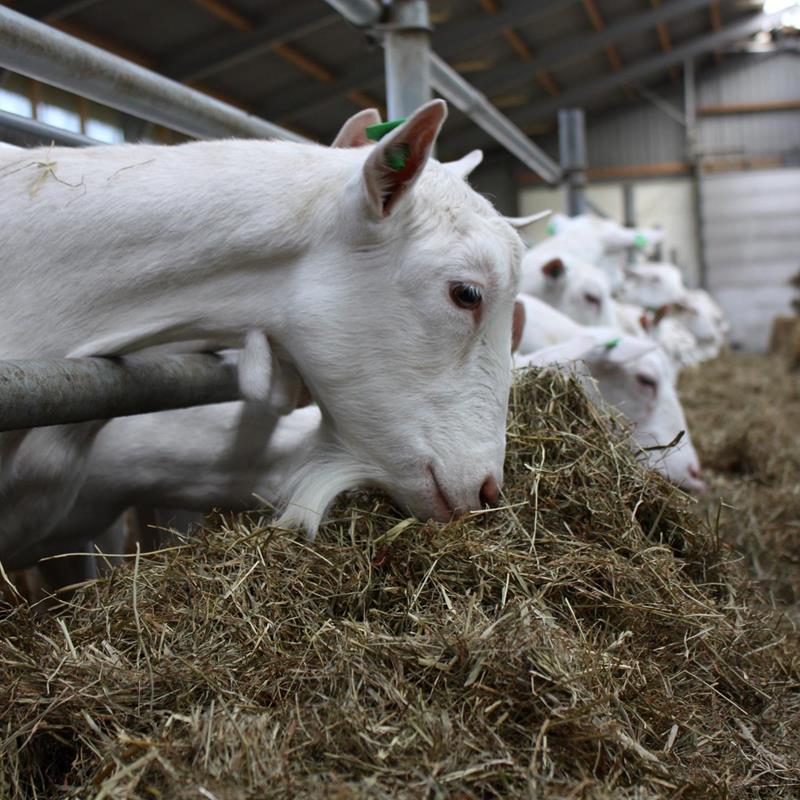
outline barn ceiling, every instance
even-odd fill
[[[321,0],[19,0],[4,4],[270,120],[323,142],[331,140],[343,119],[362,107],[384,105],[382,51],[368,33],[353,27]],[[641,100],[639,86],[679,85],[682,47],[707,41],[698,65],[701,70],[725,57],[710,46],[712,36],[728,31],[760,9],[759,4],[726,0],[430,0],[433,49],[483,93],[527,134],[535,138],[552,132],[559,105],[579,104],[594,112]],[[442,153],[456,155],[470,147],[496,148],[488,136],[454,108],[442,139]]]

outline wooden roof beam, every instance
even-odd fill
[[[237,10],[224,3],[219,0],[192,0],[195,4],[203,8],[218,19],[231,27],[241,31],[249,31],[254,27],[254,23],[247,17],[243,15]]]
[[[666,53],[672,51],[672,42],[666,23],[660,23],[656,26],[656,30],[661,50]],[[674,66],[669,68],[669,72],[673,85],[678,85],[680,81],[680,76],[679,69]],[[655,9],[661,5],[662,0],[650,0],[651,7]]]
[[[658,42],[661,47],[662,52],[667,53],[672,52],[672,38],[669,34],[669,30],[664,22],[660,22],[656,27],[656,33],[658,36]],[[680,82],[681,76],[677,67],[669,67],[669,76],[673,86],[677,86]],[[661,0],[650,0],[650,5],[654,8],[658,8],[661,4]]]
[[[320,81],[324,83],[333,83],[336,77],[334,73],[323,64],[303,53],[295,47],[285,42],[276,42],[270,46],[271,51],[279,57]],[[244,32],[252,31],[256,26],[255,22],[241,14],[235,9],[220,0],[192,0],[199,6],[203,8],[218,19],[235,29]]]
[[[523,62],[529,62],[533,59],[534,55],[530,48],[517,31],[512,25],[507,25],[501,31],[505,39]],[[540,70],[535,73],[535,79],[539,84],[550,96],[555,97],[561,93],[550,71]],[[486,12],[495,15],[500,11],[494,0],[481,0],[481,4]],[[517,93],[516,97],[521,96]]]
[[[709,19],[712,31],[718,31],[722,26],[722,21],[720,4],[719,0],[712,0],[709,5]],[[715,50],[714,55],[717,65],[721,64],[723,60],[723,53],[719,50]]]
[[[602,31],[605,27],[605,22],[594,0],[581,0],[585,12],[593,28],[597,31]],[[621,59],[615,44],[609,44],[603,50],[607,60],[614,72],[620,72],[623,68]],[[626,84],[623,89],[628,99],[633,99],[634,95],[632,87]]]

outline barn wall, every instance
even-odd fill
[[[784,52],[770,55],[744,55],[728,59],[724,68],[712,71],[698,83],[698,107],[733,105],[744,103],[792,102],[800,100],[800,59],[797,54]],[[796,158],[800,151],[800,108],[799,110],[732,114],[700,117],[699,136],[701,152],[707,158],[742,155],[781,155]]]
[[[589,165],[594,168],[634,165],[668,164],[686,160],[685,131],[680,123],[649,102],[644,102],[602,115],[590,115],[587,129]],[[800,60],[795,53],[727,55],[722,66],[700,71],[697,82],[697,103],[699,108],[745,104],[800,101]],[[698,119],[698,139],[700,155],[708,159],[746,155],[753,156],[780,155],[790,159],[800,154],[800,109],[790,110],[714,115],[700,115]],[[683,98],[680,89],[658,90],[658,95],[683,112]]]
[[[609,217],[623,219],[623,178],[633,185],[637,224],[662,226],[667,234],[662,256],[680,265],[688,285],[699,285],[702,239],[709,284],[733,322],[733,342],[747,350],[763,350],[773,315],[789,311],[793,291],[786,282],[800,267],[800,109],[698,116],[697,142],[701,162],[707,169],[701,180],[701,216],[698,220],[688,162],[685,130],[681,123],[647,101],[600,115],[589,115],[587,128],[589,169],[605,171],[604,178],[590,181],[589,196]],[[725,55],[722,66],[705,68],[698,73],[697,98],[699,108],[747,104],[800,101],[800,60],[795,53]],[[563,211],[562,192],[533,185],[520,189],[521,214],[548,207]],[[659,90],[658,95],[683,112],[683,94],[678,87]],[[659,179],[652,174],[677,174]]]
[[[788,283],[800,270],[800,168],[735,172],[706,176],[703,180],[702,201],[709,286],[726,312],[732,324],[732,343],[750,350],[764,350],[767,345],[771,321],[776,314],[792,313],[790,303],[796,292]]]
[[[643,102],[614,113],[595,116],[590,114],[587,123],[588,164],[592,167],[605,167],[680,162],[686,159],[685,129],[679,122],[648,102]],[[680,93],[672,92],[657,92],[660,96],[681,111],[683,101]]]

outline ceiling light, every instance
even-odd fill
[[[781,17],[780,26],[784,28],[791,28],[800,29],[800,0],[763,0],[763,12],[769,14],[784,11]]]

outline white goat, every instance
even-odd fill
[[[113,355],[187,340],[217,347],[239,347],[247,330],[264,331],[279,362],[294,364],[316,400],[338,444],[335,456],[309,467],[284,521],[314,532],[324,508],[345,482],[385,485],[417,516],[445,519],[454,511],[475,508],[501,484],[509,372],[508,340],[523,248],[518,236],[488,202],[429,156],[447,111],[443,101],[431,101],[375,146],[336,149],[288,142],[238,141],[200,142],[177,146],[124,145],[82,149],[46,148],[0,155],[5,228],[0,291],[1,357]],[[82,482],[81,465],[98,425],[36,430],[3,437],[0,525],[0,554],[16,541],[44,535],[61,508],[68,509]],[[363,143],[363,120],[343,138]]]
[[[572,254],[563,245],[561,237],[553,237],[529,249],[523,258],[520,291],[539,298],[581,324],[607,326],[614,325],[616,321],[609,280],[602,270]]]
[[[615,322],[615,326],[628,335],[639,337],[647,337],[650,324],[647,312],[642,306],[630,303],[621,302],[618,300],[613,300],[612,307]]]
[[[638,228],[628,228],[610,219],[605,219],[588,214],[571,217],[561,214],[554,214],[548,225],[548,231],[564,240],[575,254],[605,271],[611,283],[612,290],[616,291],[622,283],[625,254],[628,249],[633,248],[643,249],[663,240],[663,233],[660,229]]]
[[[621,301],[639,305],[647,309],[658,309],[665,306],[687,302],[687,291],[680,269],[673,264],[646,262],[626,267],[624,283],[616,295]]]
[[[93,551],[86,541],[97,541],[129,505],[150,509],[169,507],[206,512],[217,506],[236,511],[268,506],[284,506],[311,459],[325,458],[328,444],[332,446],[331,455],[336,458],[336,444],[329,441],[330,432],[317,406],[310,406],[281,417],[267,413],[255,403],[234,402],[113,419],[97,433],[87,465],[86,478],[68,515],[60,521],[47,539],[27,542],[5,555],[4,566],[13,569],[28,567],[43,558],[66,551]],[[92,573],[91,559],[83,558],[87,578]]]
[[[673,306],[669,314],[684,326],[695,338],[697,345],[697,353],[699,362],[716,357],[720,352],[726,341],[730,326],[722,310],[710,294],[702,289],[687,290],[684,301]]]
[[[63,551],[92,553],[92,547],[129,505],[148,512],[167,507],[204,513],[216,506],[232,510],[247,510],[262,501],[282,509],[298,501],[297,486],[307,480],[309,470],[317,472],[326,462],[338,467],[329,471],[326,484],[314,484],[320,496],[309,498],[315,507],[325,508],[335,494],[358,485],[358,477],[338,469],[340,444],[317,406],[310,406],[281,417],[262,404],[235,402],[112,419],[95,436],[87,462],[85,478],[70,513],[51,530],[49,536],[21,542],[13,549],[7,548],[3,559],[7,568],[20,569]],[[94,576],[94,563],[90,556],[44,562],[41,566],[52,589]],[[524,324],[524,306],[515,303],[511,349],[516,349]],[[282,390],[280,374],[272,387],[274,393]],[[403,502],[389,485],[388,492]],[[231,353],[224,356],[235,360],[239,354]]]
[[[684,414],[674,386],[672,370],[664,353],[652,342],[646,339],[624,335],[613,329],[581,326],[537,299],[520,296],[526,308],[526,322],[515,362],[516,366],[584,363],[595,383],[585,383],[591,396],[600,397],[609,405],[619,410],[633,424],[632,437],[645,453],[646,463],[678,485],[695,492],[703,492],[705,487],[700,475],[699,459],[690,438]],[[663,451],[659,449],[671,443],[683,431],[683,436],[676,446]]]

